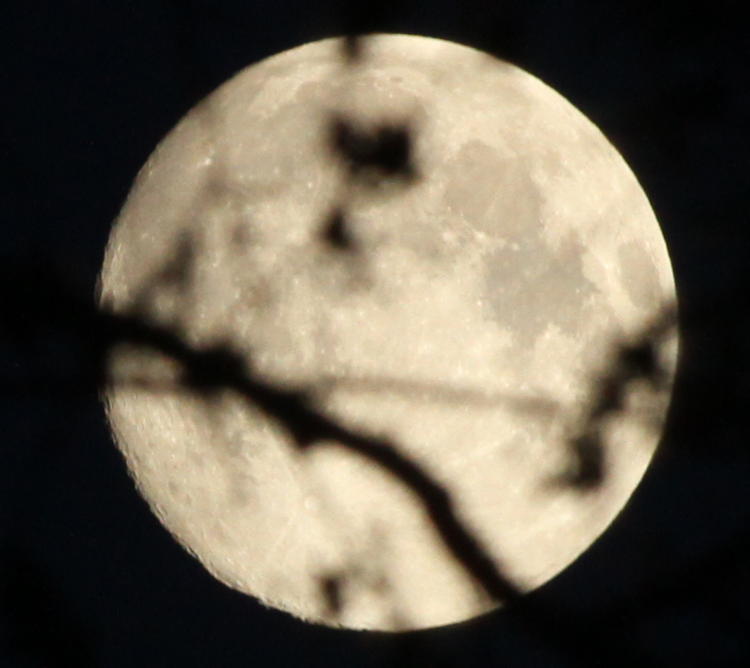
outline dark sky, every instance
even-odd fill
[[[750,250],[747,215],[750,94],[746,29],[739,2],[713,2],[700,9],[669,2],[511,2],[430,0],[377,3],[293,1],[166,0],[25,2],[12,0],[1,8],[0,122],[1,189],[0,258],[4,323],[0,329],[0,418],[0,664],[12,668],[68,667],[347,666],[575,666],[589,656],[594,665],[723,666],[750,660],[750,522],[750,460],[745,440],[749,361],[746,268]],[[76,373],[80,343],[59,331],[41,332],[32,312],[44,271],[53,266],[70,288],[91,295],[109,230],[136,173],[158,141],[192,105],[240,68],[283,49],[352,29],[415,33],[451,39],[503,56],[543,79],[588,115],[617,146],[640,179],[661,221],[674,266],[681,309],[697,315],[683,326],[683,354],[673,410],[660,455],[635,497],[614,525],[583,557],[533,597],[571,636],[562,650],[525,616],[510,610],[457,626],[401,636],[336,631],[309,626],[263,607],[217,583],[171,539],[136,493],[110,437],[94,393],[65,390],[64,379]]]

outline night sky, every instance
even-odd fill
[[[12,668],[70,667],[349,666],[676,666],[737,665],[750,658],[750,458],[746,442],[750,360],[747,265],[750,252],[747,211],[750,100],[747,31],[739,2],[711,2],[701,9],[668,2],[493,2],[489,0],[369,2],[154,0],[27,2],[11,0],[0,11],[0,171],[0,281],[0,418],[0,665]],[[601,539],[568,569],[529,598],[570,636],[562,646],[528,615],[510,609],[455,626],[401,635],[350,632],[314,627],[263,606],[217,582],[170,537],[137,494],[109,434],[95,391],[76,383],[88,343],[38,318],[45,278],[54,274],[71,293],[92,296],[109,230],[137,172],[161,137],[200,99],[244,66],[295,45],[354,30],[414,33],[462,42],[506,58],[550,84],[597,124],[621,152],[641,182],[660,221],[673,263],[681,312],[682,353],[673,406],[658,457],[629,505]]]

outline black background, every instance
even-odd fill
[[[591,118],[617,146],[640,179],[661,222],[673,262],[681,309],[701,314],[683,333],[683,351],[674,407],[659,457],[621,517],[583,557],[533,596],[572,633],[573,646],[598,665],[735,665],[750,657],[749,467],[745,430],[748,359],[745,267],[748,262],[747,187],[748,49],[740,3],[572,2],[409,1],[382,3],[277,1],[179,0],[15,2],[0,9],[3,53],[0,62],[1,262],[6,267],[56,265],[74,289],[92,294],[109,230],[136,173],[158,141],[192,105],[243,66],[293,46],[353,29],[412,33],[452,39],[505,57],[549,83]],[[213,580],[161,527],[137,494],[111,441],[95,394],[44,389],[44,375],[75,373],[76,343],[53,331],[31,353],[0,337],[2,442],[0,480],[0,665],[129,668],[136,666],[569,666],[584,660],[554,646],[511,610],[452,627],[405,635],[358,633],[318,628],[265,608]],[[20,303],[34,301],[34,287],[8,270],[2,279]],[[2,309],[5,329],[24,313]],[[37,391],[18,389],[32,377]]]

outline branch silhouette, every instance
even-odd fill
[[[133,344],[166,354],[181,363],[184,371],[182,378],[185,387],[201,394],[211,394],[219,390],[233,390],[261,409],[287,431],[297,446],[303,450],[323,441],[334,441],[358,454],[394,476],[416,495],[445,545],[453,556],[488,594],[497,600],[514,601],[520,597],[520,591],[494,564],[485,551],[458,518],[452,501],[446,490],[417,465],[400,453],[393,442],[353,430],[325,415],[314,407],[313,392],[305,388],[282,389],[260,379],[248,368],[242,355],[227,344],[204,349],[195,349],[166,327],[147,323],[138,317],[120,314],[104,309],[89,317],[101,333],[102,351],[117,343]]]

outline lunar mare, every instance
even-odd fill
[[[251,375],[280,388],[307,390],[321,413],[365,434],[387,438],[447,490],[463,523],[510,578],[528,591],[551,579],[585,550],[613,520],[642,477],[656,445],[669,398],[669,384],[641,391],[602,430],[606,474],[600,486],[585,492],[552,483],[570,463],[570,442],[580,428],[618,343],[635,340],[675,297],[668,254],[656,219],[634,175],[601,132],[561,96],[525,71],[464,46],[416,36],[376,35],[365,39],[363,60],[347,66],[339,38],[303,45],[246,68],[193,109],[159,145],[139,174],[111,234],[101,275],[101,305],[173,329],[198,351],[225,344],[242,353]],[[414,491],[368,460],[336,443],[317,443],[302,452],[285,428],[252,402],[229,389],[204,396],[180,384],[180,363],[145,347],[121,345],[111,350],[106,401],[110,424],[137,486],[167,529],[218,579],[275,607],[323,624],[372,629],[422,628],[462,621],[496,607],[449,552]],[[330,121],[337,116],[363,127],[402,122],[411,128],[417,178],[407,184],[386,173],[354,179],[330,146]],[[340,206],[352,248],[335,247],[321,235],[325,220]],[[324,584],[338,581],[339,607],[323,596]],[[647,403],[657,420],[645,421],[637,407]],[[662,353],[672,374],[674,345]]]

